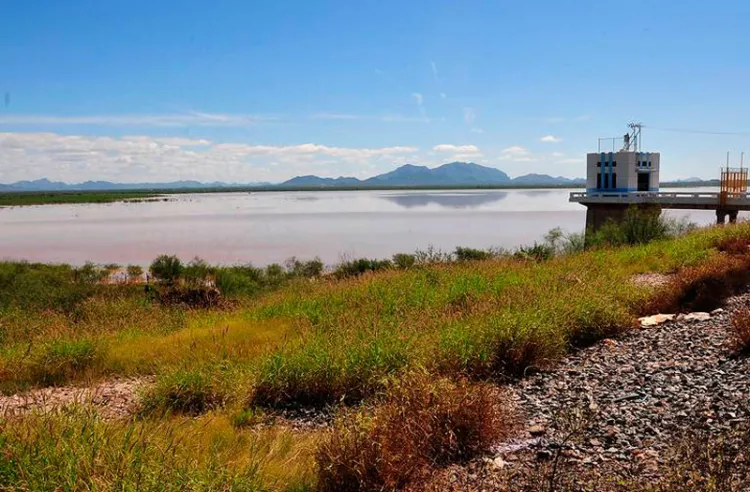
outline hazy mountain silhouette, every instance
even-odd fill
[[[469,208],[475,208],[485,204],[499,201],[505,199],[509,193],[505,192],[487,192],[485,193],[432,193],[406,194],[394,194],[382,195],[381,198],[408,209],[423,207],[433,204],[448,208],[456,208],[460,209]]]

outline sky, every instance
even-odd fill
[[[513,176],[534,172],[571,177],[584,176],[585,153],[597,151],[600,137],[623,136],[629,122],[643,122],[643,150],[661,153],[661,179],[716,178],[729,150],[733,166],[750,146],[750,1],[647,1],[573,0],[569,1],[327,0],[159,0],[27,0],[4,3],[0,17],[0,183],[43,178],[66,181],[105,180],[124,182],[174,181],[277,182],[299,175],[370,177],[405,163],[432,166],[459,160],[498,168]]]

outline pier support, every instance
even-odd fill
[[[629,207],[637,206],[640,211],[644,211],[658,215],[661,213],[661,208],[659,205],[649,204],[638,205],[626,204],[599,204],[587,203],[586,224],[586,231],[596,232],[605,224],[610,221],[621,222],[624,218]]]
[[[736,223],[738,215],[738,210],[716,209],[717,224],[722,225],[726,223],[727,215],[729,218],[729,223]]]

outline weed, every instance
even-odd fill
[[[734,314],[731,321],[732,331],[732,339],[731,341],[733,348],[739,352],[750,352],[750,309],[744,308]]]
[[[69,339],[59,339],[47,343],[32,364],[32,377],[46,385],[55,384],[78,377],[92,365],[98,354],[97,346],[90,340],[86,339],[73,340]]]
[[[424,375],[412,375],[389,387],[384,401],[372,410],[365,410],[343,418],[334,429],[330,437],[321,443],[317,454],[319,490],[356,491],[400,489],[417,478],[426,476],[433,467],[466,460],[486,451],[510,430],[513,423],[500,403],[502,399],[487,386],[459,382],[455,383],[442,379],[435,381]]]
[[[141,399],[140,406],[140,415],[147,415],[166,412],[193,415],[198,415],[207,411],[221,406],[225,403],[228,396],[228,390],[223,386],[223,382],[218,379],[219,375],[205,368],[196,369],[179,369],[160,376],[155,385],[146,392]]]
[[[338,278],[343,278],[357,276],[367,272],[373,272],[391,268],[393,265],[390,260],[379,260],[362,258],[343,262],[334,270],[334,275]]]

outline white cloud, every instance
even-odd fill
[[[559,158],[564,157],[565,154],[561,152],[552,152],[552,154],[551,155],[556,158]]]
[[[446,93],[442,92],[441,91],[440,96],[442,99],[446,99],[447,97]]]
[[[482,128],[474,127],[470,129],[471,132],[480,134],[484,133],[484,130]]]
[[[361,175],[372,166],[389,166],[398,161],[415,160],[417,148],[409,146],[397,146],[373,148],[358,148],[336,147],[311,143],[281,146],[238,143],[213,143],[207,140],[172,137],[156,138],[145,136],[130,136],[118,138],[80,135],[64,135],[53,133],[0,133],[0,182],[12,182],[24,179],[37,179],[42,177],[69,182],[101,179],[124,182],[169,181],[180,179],[193,179],[204,181],[246,182],[253,181],[280,181],[298,174],[347,175]]]
[[[584,160],[581,156],[581,158],[567,158],[556,161],[556,164],[566,165],[570,165],[575,164],[583,166],[584,162]]]
[[[433,151],[440,152],[466,153],[480,154],[479,148],[474,145],[460,145],[444,144],[440,144],[433,147]]]
[[[270,121],[274,121],[278,118],[265,116],[244,114],[220,114],[195,112],[180,114],[162,114],[158,115],[138,114],[110,115],[91,115],[71,116],[10,114],[0,115],[0,124],[23,125],[43,125],[47,124],[60,125],[89,125],[122,126],[173,127],[204,126],[245,126]]]
[[[440,144],[433,147],[433,151],[445,155],[441,158],[456,161],[462,161],[475,160],[484,156],[477,146],[473,145],[464,145]]]
[[[558,143],[562,141],[562,138],[554,136],[555,135],[547,135],[540,138],[540,141],[546,143]]]
[[[518,162],[531,162],[535,160],[531,155],[530,151],[524,147],[518,146],[511,146],[502,150],[499,158],[500,160]]]
[[[436,80],[438,79],[438,71],[436,65],[437,64],[433,61],[430,62],[435,81]]]
[[[417,105],[421,107],[423,103],[423,95],[420,93],[416,93],[416,92],[411,94],[413,98],[414,98]]]

